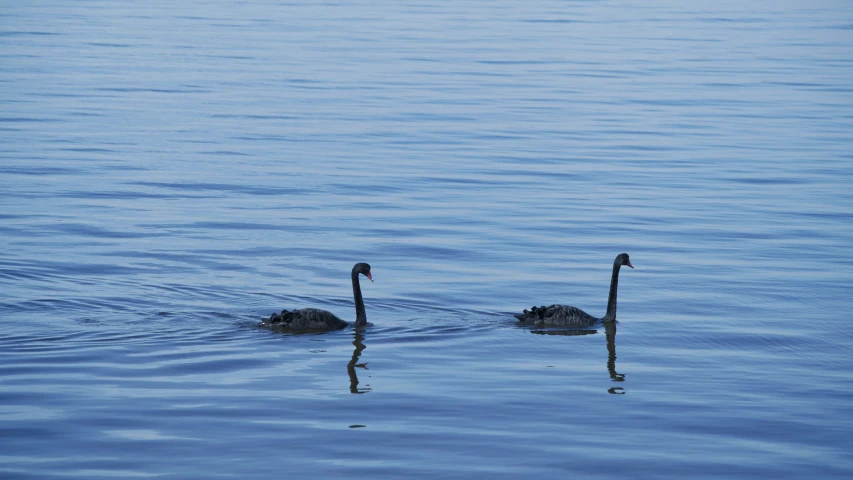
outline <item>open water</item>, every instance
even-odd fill
[[[44,0],[0,4],[0,477],[12,479],[93,478],[850,478],[853,474],[853,354],[850,312],[853,281],[853,10],[849,2],[512,1],[166,2]],[[370,328],[309,335],[280,334],[257,327],[260,317],[285,308],[320,307],[354,320],[349,271],[357,261],[370,262],[376,283],[362,282]],[[519,328],[511,314],[536,304],[566,303],[603,315],[613,258],[628,252],[636,269],[621,269],[618,324],[579,332]]]

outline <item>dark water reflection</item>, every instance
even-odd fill
[[[354,394],[363,394],[369,392],[372,388],[368,385],[359,389],[359,380],[357,375],[356,368],[367,370],[367,363],[357,363],[362,351],[366,349],[365,343],[363,343],[365,336],[361,329],[356,329],[353,335],[354,339],[352,343],[355,347],[352,354],[352,357],[347,365],[347,370],[350,382],[349,384],[350,392]]]
[[[616,373],[616,348],[615,341],[617,328],[616,326],[616,322],[604,322],[608,355],[607,366],[610,377],[614,382],[625,382],[625,374]],[[624,394],[625,392],[623,387],[612,387],[608,389],[608,393],[615,394]]]
[[[605,330],[606,343],[608,355],[606,364],[608,372],[613,382],[625,382],[625,374],[616,372],[616,344],[617,322],[603,322],[602,326]],[[592,329],[575,328],[573,329],[532,329],[531,333],[540,335],[563,336],[583,336],[597,334],[598,330]],[[624,387],[612,387],[608,389],[608,393],[613,394],[626,394]]]

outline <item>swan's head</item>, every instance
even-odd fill
[[[369,280],[373,281],[371,274],[371,268],[369,264],[365,263],[358,263],[353,266],[352,272],[354,275],[359,274],[365,275]]]
[[[616,257],[615,264],[620,266],[623,265],[627,266],[631,268],[634,268],[630,261],[629,256],[627,253],[621,253]]]

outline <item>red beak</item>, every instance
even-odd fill
[[[369,280],[371,280],[372,283],[373,281],[373,280],[370,272],[366,272],[365,275]]]
[[[633,269],[635,267],[630,263],[629,259],[627,262],[626,260],[626,265],[631,268]]]

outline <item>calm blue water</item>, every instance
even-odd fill
[[[249,2],[4,2],[0,10],[0,475],[4,478],[675,478],[849,478],[853,473],[853,334],[849,317],[853,279],[853,14],[849,2],[630,2],[509,1]],[[362,283],[371,328],[314,335],[286,335],[257,328],[260,317],[283,308],[320,307],[354,320],[349,271],[356,261],[370,262],[376,283]],[[535,304],[568,303],[602,316],[614,256],[627,251],[637,269],[621,271],[617,329],[586,332],[538,331],[517,326],[511,314]]]

